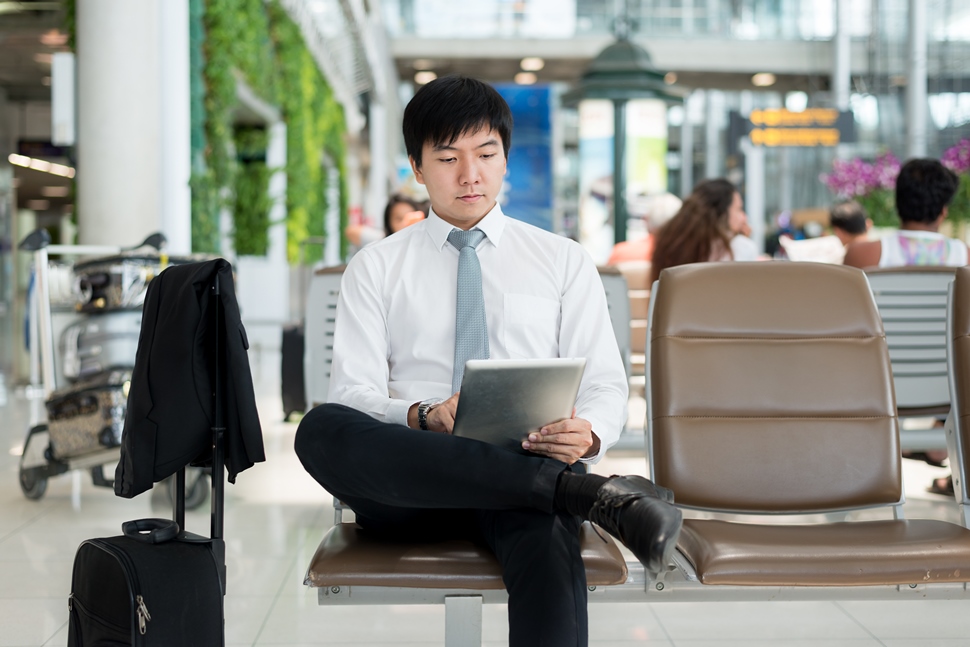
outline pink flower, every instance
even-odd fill
[[[877,157],[873,164],[858,158],[847,160],[837,159],[833,161],[833,169],[831,173],[821,175],[820,178],[832,192],[842,199],[848,199],[866,195],[877,189],[894,189],[896,179],[901,165],[899,161],[890,151]]]
[[[970,172],[970,139],[963,139],[955,145],[947,149],[944,153],[941,159],[942,164],[959,174],[964,174]]]

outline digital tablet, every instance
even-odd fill
[[[520,446],[529,434],[547,424],[571,417],[586,363],[586,359],[558,358],[552,359],[509,360],[469,360],[465,366],[453,431],[454,435],[477,439],[523,453],[529,453]]]

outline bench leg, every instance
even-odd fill
[[[482,641],[482,608],[483,600],[481,596],[473,595],[469,596],[446,596],[445,601],[445,647],[481,647]]]

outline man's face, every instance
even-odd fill
[[[409,159],[417,181],[427,187],[433,210],[442,219],[456,227],[466,230],[470,229],[494,207],[506,170],[506,160],[501,137],[490,129],[483,129],[476,133],[463,135],[452,143],[435,146],[428,142],[423,145],[421,167],[416,166],[414,159]]]

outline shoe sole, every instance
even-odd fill
[[[680,517],[677,528],[668,539],[665,543],[661,558],[661,565],[659,570],[652,570],[649,565],[638,559],[648,573],[656,577],[658,573],[671,563],[673,556],[676,551],[683,524],[683,517],[681,511],[677,510]]]
[[[672,537],[668,542],[663,552],[663,566],[665,567],[671,563],[673,556],[676,551],[683,524],[683,517],[681,513],[680,523]]]

